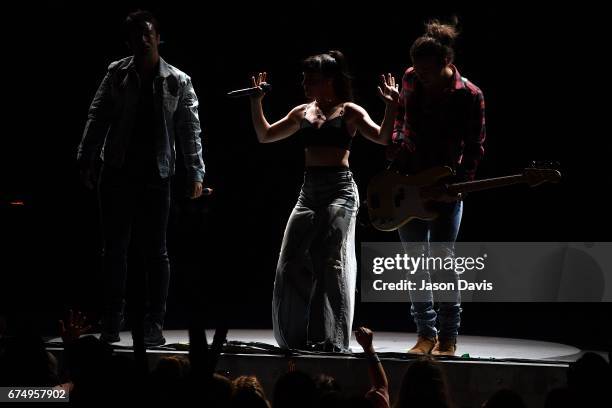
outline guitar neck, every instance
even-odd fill
[[[448,186],[449,190],[454,193],[466,193],[501,187],[517,184],[525,182],[525,177],[523,174],[513,175],[479,180],[456,183],[454,183]]]

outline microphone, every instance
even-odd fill
[[[227,96],[232,97],[238,97],[254,95],[258,93],[262,90],[265,94],[270,91],[272,87],[270,84],[263,82],[258,87],[254,87],[236,90],[227,93]]]

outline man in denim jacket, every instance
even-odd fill
[[[202,195],[204,171],[198,112],[198,101],[189,76],[167,63],[159,56],[158,47],[160,42],[157,22],[150,12],[138,11],[129,15],[125,22],[127,40],[134,56],[110,63],[107,73],[99,87],[89,109],[88,118],[78,152],[82,181],[92,189],[94,185],[94,166],[98,158],[102,158],[103,164],[98,183],[100,209],[104,241],[104,309],[102,317],[102,341],[119,342],[119,333],[123,320],[127,274],[127,254],[131,236],[136,235],[139,248],[144,256],[148,284],[146,290],[145,345],[160,345],[165,343],[162,331],[169,281],[169,262],[166,247],[166,233],[170,202],[170,177],[175,171],[175,138],[180,144],[189,181],[189,196],[194,199]],[[135,286],[144,292],[144,283],[138,282]]]

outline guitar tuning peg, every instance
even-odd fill
[[[561,166],[560,165],[559,161],[553,160],[544,160],[540,161],[531,161],[529,164],[528,168],[538,168],[553,169],[557,169]]]
[[[545,162],[545,167],[551,169],[557,169],[561,166],[560,165],[559,161],[551,160],[549,160]]]

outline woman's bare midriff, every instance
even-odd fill
[[[316,166],[340,166],[349,167],[349,163],[348,159],[351,151],[342,148],[323,146],[311,146],[305,149],[305,165],[309,167]]]

